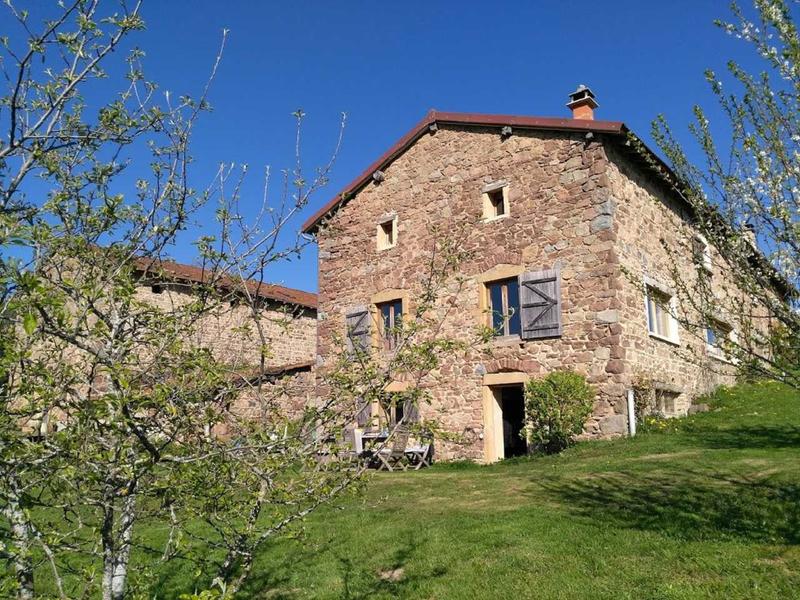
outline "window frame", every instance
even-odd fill
[[[692,257],[693,261],[709,274],[713,272],[713,265],[711,253],[711,248],[705,236],[699,233],[695,233],[692,239]]]
[[[655,389],[654,392],[654,406],[655,410],[665,417],[674,417],[677,413],[678,399],[680,394],[671,390]]]
[[[705,331],[706,352],[709,357],[725,362],[733,362],[732,358],[728,357],[723,349],[719,344],[719,340],[727,340],[735,343],[737,339],[735,329],[730,323],[720,319],[713,319],[706,324]],[[709,332],[713,332],[718,343],[712,343],[709,339]]]
[[[398,341],[397,338],[398,332],[393,330],[402,325],[403,317],[405,313],[405,303],[402,297],[391,299],[375,303],[375,312],[378,323],[377,330],[380,342],[383,348],[390,351],[395,349]],[[386,316],[388,316],[390,323],[387,329]],[[388,315],[384,313],[385,307],[389,309]],[[397,309],[399,305],[399,320]]]
[[[494,333],[493,337],[496,339],[506,339],[517,338],[521,339],[522,332],[521,327],[521,308],[519,284],[519,277],[508,277],[484,282],[485,298],[485,305],[487,309],[487,323]],[[492,289],[497,286],[500,286],[501,302],[501,313],[503,320],[501,333],[495,327],[495,312],[492,300]],[[516,306],[510,306],[509,301],[509,283],[514,283],[516,286]],[[516,316],[517,332],[512,332],[512,322]],[[509,314],[509,309],[515,309],[514,314]]]
[[[403,399],[401,394],[391,393],[388,405],[384,410],[384,414],[387,421],[387,425],[392,428],[397,426],[400,420],[404,418],[405,414],[405,400]]]
[[[500,220],[510,216],[509,188],[508,181],[500,180],[486,185],[482,189],[482,218],[484,222],[490,222]],[[500,202],[494,203],[492,198],[501,193],[501,200],[504,211],[498,214],[496,209]]]
[[[644,284],[645,288],[644,303],[646,324],[649,337],[670,343],[676,345],[680,344],[678,324],[677,320],[674,316],[676,311],[675,298],[672,292],[646,277]],[[651,301],[654,307],[659,307],[662,309],[660,321],[656,319],[656,322],[662,322],[668,330],[667,332],[660,331],[653,327],[654,321],[651,315]],[[663,299],[660,304],[656,299],[659,295]]]
[[[379,220],[376,226],[376,247],[378,251],[388,250],[396,246],[398,237],[398,217],[395,213],[384,217]],[[387,233],[387,224],[389,228]]]

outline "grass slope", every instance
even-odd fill
[[[272,547],[258,562],[258,577],[248,589],[251,598],[667,598],[788,598],[800,595],[800,396],[773,385],[752,385],[716,394],[713,412],[670,423],[668,430],[615,441],[583,443],[559,456],[510,461],[493,466],[441,465],[418,473],[377,475],[365,494],[318,513],[308,521],[301,541],[285,540]]]
[[[666,429],[616,441],[582,443],[559,456],[512,460],[490,466],[445,463],[420,472],[376,474],[363,494],[350,496],[312,515],[296,537],[277,540],[258,558],[253,579],[241,598],[380,598],[483,599],[488,598],[591,599],[800,598],[800,414],[800,395],[775,385],[759,384],[719,392],[713,399],[713,412],[668,422]],[[177,565],[160,575],[159,598],[173,598],[197,585],[191,567]],[[146,541],[157,542],[165,534],[162,528],[141,532]]]

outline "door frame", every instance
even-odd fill
[[[482,393],[484,456],[483,463],[491,463],[505,458],[501,399],[500,398],[501,388],[516,385],[525,385],[529,379],[529,374],[522,372],[516,371],[490,374],[483,375]]]

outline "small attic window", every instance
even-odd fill
[[[707,272],[710,273],[713,271],[713,265],[710,247],[705,237],[700,234],[695,234],[692,240],[692,250],[694,262]]]
[[[488,195],[492,217],[497,217],[505,215],[506,211],[503,189],[500,189],[489,192]]]
[[[159,284],[155,284],[151,285],[151,292],[155,294],[161,294],[163,291],[163,286]]]
[[[377,249],[382,250],[391,248],[396,245],[397,237],[397,216],[395,215],[380,222],[377,227]]]
[[[509,214],[508,189],[507,183],[501,181],[485,186],[483,190],[483,216],[484,220],[492,220],[504,217]]]

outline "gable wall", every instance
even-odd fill
[[[434,403],[421,407],[422,418],[435,418],[449,431],[464,435],[466,442],[463,446],[437,446],[438,457],[483,457],[482,387],[485,375],[510,370],[536,377],[554,369],[569,368],[585,373],[600,391],[589,433],[623,433],[624,419],[620,324],[608,316],[620,308],[617,294],[621,284],[615,245],[616,236],[604,148],[596,139],[588,141],[579,133],[517,132],[503,141],[495,129],[460,129],[443,125],[436,134],[426,134],[385,170],[385,180],[378,185],[370,183],[331,217],[328,226],[319,231],[319,308],[318,353],[324,369],[339,352],[332,339],[345,333],[345,314],[349,307],[368,304],[377,295],[389,291],[414,301],[422,286],[436,235],[429,228],[436,226],[461,240],[461,247],[472,254],[458,269],[466,279],[462,290],[453,278],[441,298],[441,305],[452,308],[441,334],[468,342],[481,319],[479,280],[490,271],[512,273],[560,266],[562,275],[563,337],[533,341],[495,340],[488,349],[470,351],[466,357],[449,359],[428,383]],[[510,217],[492,222],[482,222],[481,188],[490,181],[509,181]],[[398,246],[384,251],[376,251],[376,224],[392,211],[398,213]]]

